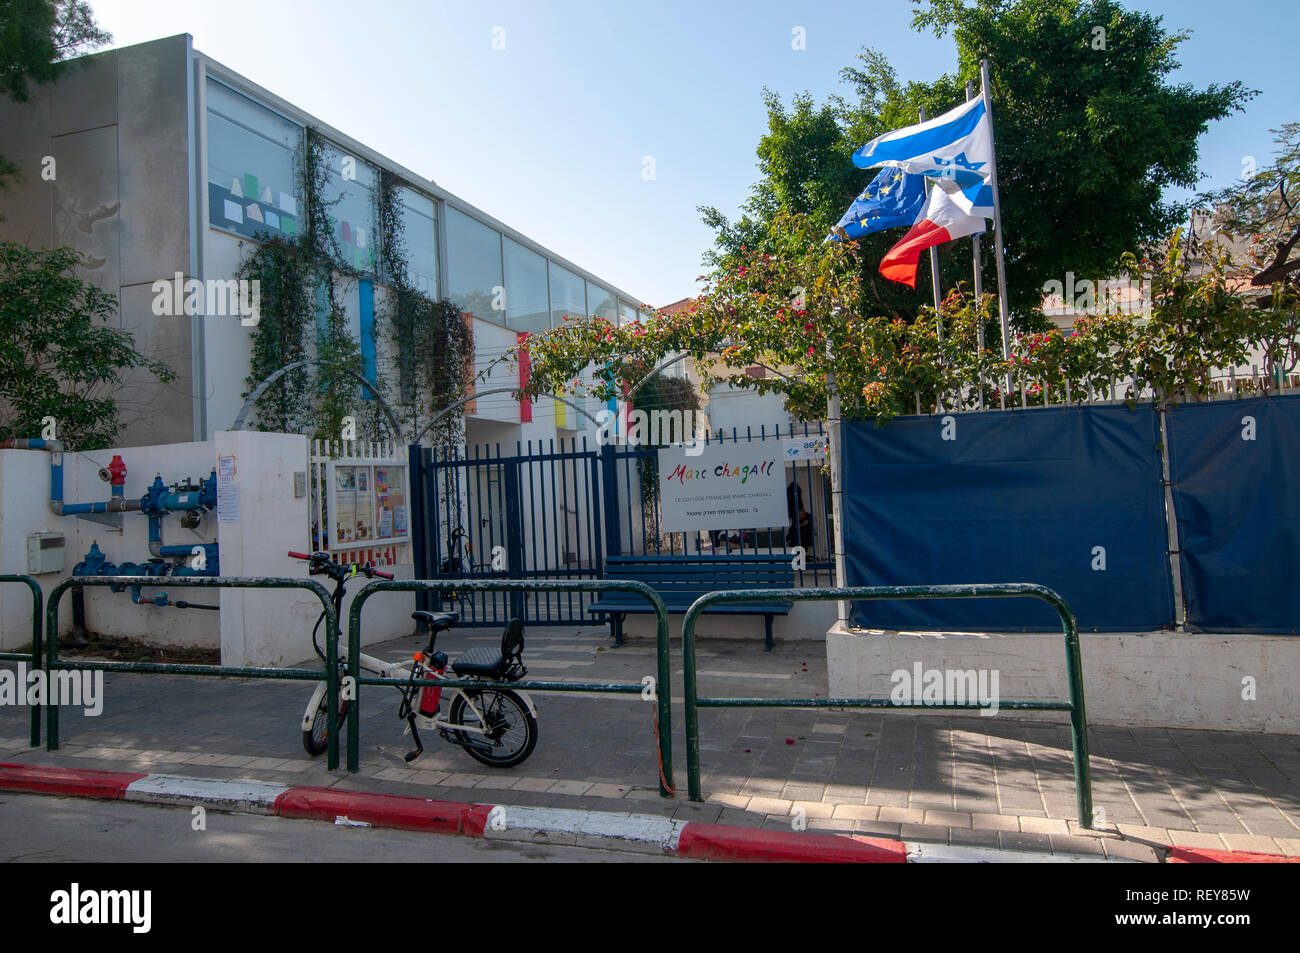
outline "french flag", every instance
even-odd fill
[[[886,278],[915,288],[918,263],[922,252],[934,246],[959,238],[985,232],[985,219],[981,216],[972,216],[962,210],[942,188],[933,187],[926,205],[922,209],[916,221],[903,238],[887,252],[879,267],[880,273]]]

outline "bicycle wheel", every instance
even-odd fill
[[[312,756],[318,756],[327,750],[328,738],[328,723],[327,696],[322,693],[313,718],[311,728],[302,732],[304,749]],[[338,703],[337,728],[341,731],[348,709],[348,703],[347,699],[340,698]]]
[[[526,703],[515,692],[494,690],[476,691],[467,689],[456,695],[451,705],[448,720],[453,725],[462,725],[486,729],[486,734],[475,732],[454,732],[454,740],[463,747],[468,754],[485,765],[504,768],[518,765],[528,758],[536,745],[538,734],[538,723]],[[473,702],[473,708],[465,702],[467,695]],[[482,716],[485,725],[474,712],[475,707]]]

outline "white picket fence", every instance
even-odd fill
[[[330,553],[336,562],[368,562],[379,568],[412,563],[410,492],[407,447],[388,441],[330,441],[314,440],[310,448],[308,477],[310,486],[309,531],[313,549]],[[354,506],[345,521],[337,510],[331,514],[330,498],[343,492],[331,485],[331,472],[337,474],[339,467],[350,468]],[[383,485],[388,492],[379,493],[379,474],[385,477]],[[380,504],[386,501],[394,504],[386,508]]]

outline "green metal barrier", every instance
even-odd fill
[[[1052,606],[1060,617],[1065,638],[1069,701],[999,701],[999,708],[1018,710],[1058,710],[1070,712],[1077,809],[1081,826],[1093,829],[1093,817],[1082,665],[1078,632],[1073,612],[1061,596],[1049,588],[1035,584],[976,584],[923,586],[818,588],[774,590],[732,590],[707,593],[692,604],[683,619],[683,642],[685,718],[689,799],[701,801],[698,714],[699,707],[765,707],[978,709],[979,704],[896,704],[890,699],[810,698],[699,698],[697,692],[694,627],[698,618],[709,605],[728,602],[779,601],[821,601],[902,599],[1017,597],[1037,597]]]
[[[361,611],[366,601],[375,593],[389,591],[436,591],[457,593],[487,591],[530,592],[630,592],[642,595],[654,608],[657,621],[657,653],[658,675],[654,690],[658,704],[655,725],[660,761],[660,794],[664,797],[674,797],[671,758],[671,670],[668,634],[668,613],[662,597],[645,583],[628,580],[457,580],[452,583],[445,580],[403,580],[371,582],[357,592],[350,606],[347,651],[348,676],[354,685],[380,685],[403,686],[411,684],[408,679],[362,676],[360,672],[361,633]],[[490,682],[472,679],[422,679],[413,684],[449,688],[511,689],[521,691],[595,692],[602,693],[643,694],[647,686],[643,684],[552,682]],[[347,721],[347,763],[349,772],[359,772],[359,688],[349,699]]]
[[[29,587],[33,596],[32,634],[31,649],[30,653],[8,653],[0,652],[0,661],[29,661],[32,671],[41,669],[42,653],[42,638],[41,615],[43,596],[40,586],[33,578],[24,574],[0,574],[0,583],[11,582],[21,582]],[[31,705],[31,747],[39,747],[40,741],[41,705]]]
[[[319,582],[309,579],[285,577],[205,577],[77,576],[61,582],[50,594],[46,608],[46,668],[50,675],[59,670],[72,670],[275,679],[307,681],[319,681],[324,677],[331,689],[328,693],[328,724],[337,724],[337,682],[338,620],[329,593]],[[326,646],[327,664],[324,672],[309,669],[234,667],[211,665],[137,662],[64,661],[58,660],[58,606],[63,593],[75,586],[123,587],[136,586],[160,586],[175,587],[271,589],[303,589],[313,593],[321,600],[326,616]],[[59,741],[57,699],[47,706],[47,751],[57,750]],[[331,770],[338,768],[339,758],[337,732],[329,732],[326,766]]]

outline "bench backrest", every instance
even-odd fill
[[[605,577],[613,579],[634,579],[642,581],[656,590],[670,592],[703,592],[726,589],[764,589],[793,588],[795,580],[791,556],[780,554],[745,554],[724,556],[610,556],[606,558]]]

